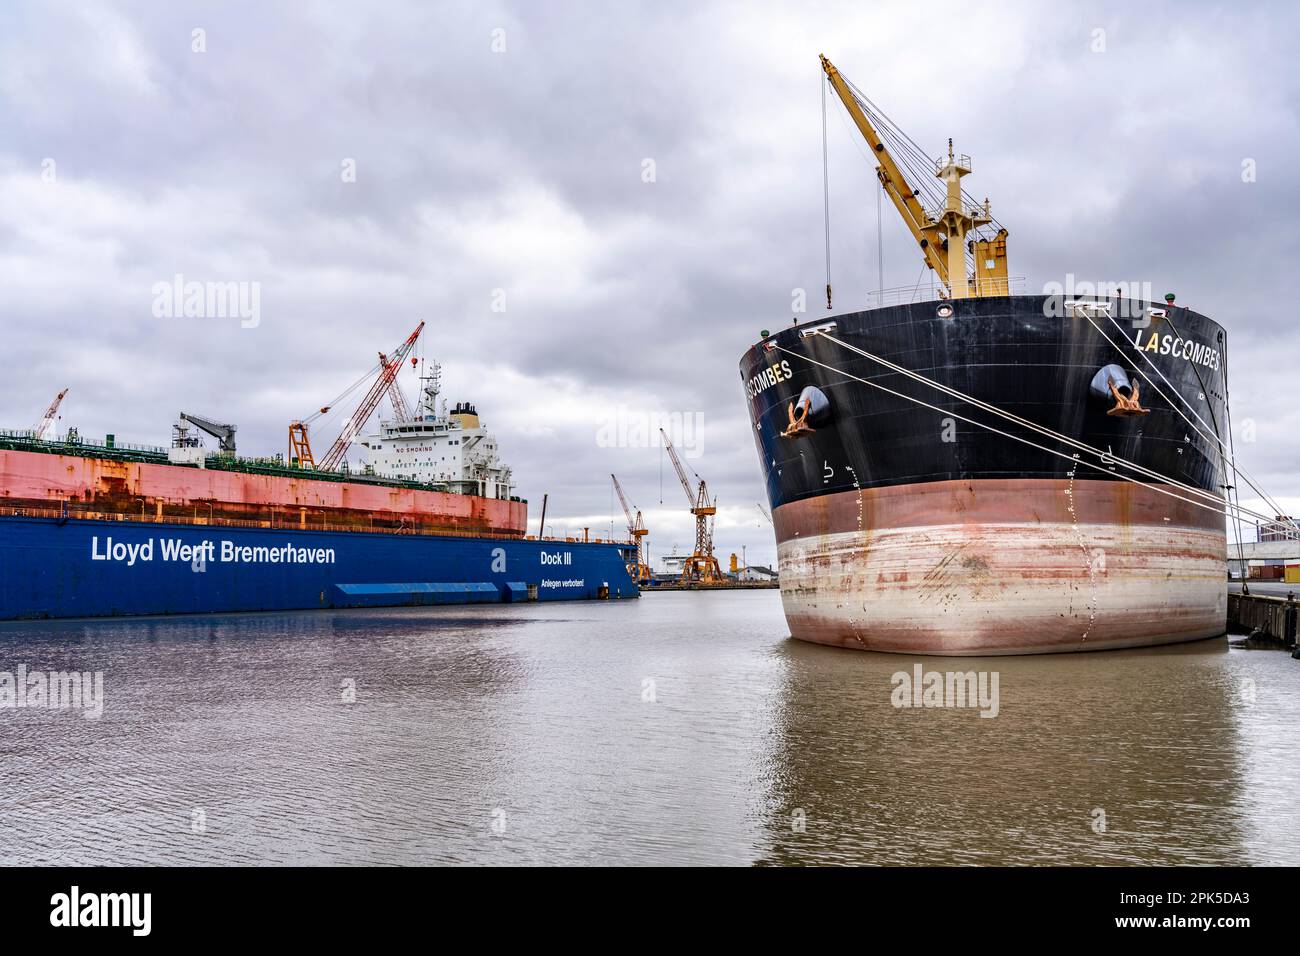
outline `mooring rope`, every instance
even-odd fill
[[[1224,398],[1227,417],[1228,442],[1226,446],[1215,427],[1213,435],[1205,428],[1207,424],[1194,407],[1168,379],[1157,365],[1134,342],[1130,342],[1122,327],[1107,310],[1107,317],[1120,333],[1120,337],[1153,369],[1201,424],[1193,423],[1169,398],[1150,377],[1139,369],[1134,369],[1182,418],[1185,422],[1203,437],[1212,440],[1218,445],[1224,465],[1225,481],[1230,467],[1233,477],[1230,484],[1224,486],[1225,496],[1235,509],[1233,517],[1239,561],[1244,573],[1245,563],[1238,484],[1237,478],[1244,478],[1247,483],[1274,512],[1275,517],[1283,515],[1281,507],[1265,490],[1256,483],[1252,476],[1237,464],[1228,391],[1227,344],[1224,340]],[[1122,355],[1124,351],[1099,327],[1085,310],[1084,315],[1097,331]],[[1204,394],[1207,389],[1198,372],[1197,376]],[[1182,335],[1170,318],[1169,323],[1176,333]],[[1289,530],[1285,533],[1290,537],[1294,537]]]
[[[995,427],[855,375],[841,368],[826,364],[778,345],[775,349],[798,359],[944,415],[952,417],[1046,453],[1141,486],[1188,504],[1228,517],[1235,511],[1261,518],[1266,516],[1238,506],[1233,506],[1219,497],[1152,470],[1098,449],[969,396],[837,339],[821,330],[813,333],[959,399],[1030,428],[1035,431],[1097,456],[1101,459],[1123,464],[1141,473],[1183,490],[1191,492],[1214,501],[1214,505],[1196,500],[1080,458],[1079,454],[1070,455]]]
[[[1222,500],[1220,496],[1169,477],[1156,471],[1090,445],[986,402],[838,339],[821,331],[824,338],[923,384],[930,386],[950,396],[1030,429],[1041,435],[1060,441],[1075,448],[1121,464],[1149,477],[1161,480],[1203,497],[1217,502]]]
[[[1122,340],[1148,364],[1198,420],[1200,425],[1192,421],[1170,398],[1151,377],[1139,369],[1134,369],[1170,406],[1190,427],[1203,437],[1215,443],[1225,457],[1225,471],[1230,467],[1234,474],[1239,474],[1267,505],[1274,508],[1276,513],[1281,513],[1279,504],[1243,469],[1238,466],[1230,444],[1225,444],[1216,429],[1212,432],[1209,425],[1183,396],[1145,352],[1128,340],[1126,335],[1121,335]],[[1085,317],[1104,339],[1122,355],[1125,351],[1084,312]],[[1108,318],[1122,334],[1122,329],[1112,316]],[[1229,421],[1229,437],[1231,441],[1231,425]],[[1227,374],[1225,360],[1225,388]]]

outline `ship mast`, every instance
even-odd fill
[[[954,155],[950,138],[947,160],[934,162],[933,174],[946,185],[942,204],[927,210],[919,200],[930,190],[920,190],[910,185],[900,164],[883,139],[851,85],[825,56],[819,57],[827,79],[876,157],[878,179],[923,253],[926,265],[936,273],[950,298],[1008,295],[1006,245],[1007,231],[999,226],[996,236],[988,240],[977,233],[980,227],[994,223],[987,198],[983,203],[967,202],[960,183],[963,177],[971,172],[969,155]],[[973,257],[973,273],[967,270],[966,257],[968,244]]]
[[[426,373],[421,378],[422,385],[420,407],[422,421],[439,421],[440,417],[438,407],[438,399],[441,389],[441,365],[436,361],[430,361]]]

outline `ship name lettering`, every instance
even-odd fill
[[[1219,370],[1221,361],[1219,351],[1207,345],[1169,333],[1150,331],[1144,344],[1142,340],[1143,330],[1138,330],[1134,337],[1134,346],[1141,351],[1177,357],[1212,370]]]
[[[788,360],[782,360],[779,364],[770,366],[751,378],[746,384],[747,395],[751,399],[773,385],[791,379],[793,375]]]

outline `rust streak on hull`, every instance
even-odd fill
[[[1053,479],[979,479],[895,486],[819,496],[782,505],[774,512],[781,564],[781,591],[793,637],[817,643],[889,652],[962,656],[1082,651],[1191,641],[1219,635],[1226,630],[1226,540],[1221,516],[1144,487],[1124,482]]]

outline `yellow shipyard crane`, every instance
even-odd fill
[[[694,552],[684,562],[681,580],[683,584],[710,584],[721,583],[725,580],[713,552],[713,531],[712,520],[716,514],[716,501],[710,499],[705,481],[700,477],[698,487],[693,486],[666,432],[660,428],[665,447],[687,496],[691,511],[696,521],[696,536]]]
[[[639,585],[649,581],[653,575],[646,559],[645,548],[645,538],[648,533],[641,511],[637,508],[633,519],[633,507],[629,505],[623,489],[616,476],[611,473],[611,478],[627,520],[628,531],[636,546],[636,561],[628,564],[628,572]]]
[[[875,155],[879,181],[923,252],[925,264],[936,274],[951,299],[1009,295],[1007,268],[1007,230],[991,216],[988,198],[978,203],[962,190],[961,179],[972,171],[969,155],[955,154],[949,138],[947,160],[932,160],[824,57],[819,57],[828,81]],[[942,189],[936,188],[935,177],[943,183]]]

